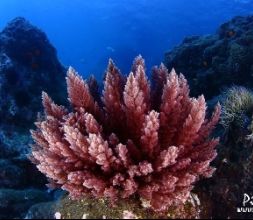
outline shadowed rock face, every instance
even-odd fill
[[[219,94],[222,89],[233,84],[248,86],[253,86],[253,16],[247,17],[235,17],[230,21],[221,25],[216,34],[207,36],[194,36],[185,38],[182,43],[171,51],[166,53],[164,61],[165,65],[170,69],[173,67],[178,71],[184,73],[186,77],[190,82],[192,95],[196,96],[202,93],[209,99]]]
[[[28,209],[35,203],[40,203],[48,201],[50,199],[49,195],[45,194],[43,191],[35,189],[20,190],[6,189],[1,189],[0,192],[0,197],[1,201],[0,206],[0,219],[23,219],[25,216]]]
[[[41,91],[44,90],[52,93],[52,95],[61,102],[61,97],[65,96],[65,89],[64,80],[65,70],[58,60],[57,57],[55,48],[51,45],[45,34],[40,30],[32,25],[23,18],[16,18],[9,23],[0,34],[0,115],[2,124],[7,124],[6,123],[23,128],[30,127],[36,116],[37,112],[41,110]]]
[[[26,154],[29,152],[31,141],[29,130],[32,126],[38,112],[42,111],[41,98],[41,91],[47,91],[61,103],[66,94],[65,81],[65,69],[58,60],[55,48],[50,43],[45,34],[40,30],[32,25],[23,18],[16,18],[8,24],[0,34],[0,201],[0,218],[21,218],[25,217],[27,211],[32,205],[42,202],[46,202],[53,199],[51,194],[47,192],[45,187],[46,181],[45,177],[37,171],[36,167],[28,160]]]
[[[7,25],[1,34],[1,51],[7,54],[7,56],[29,68],[33,69],[37,71],[47,71],[51,73],[62,72],[62,67],[57,58],[55,49],[50,43],[45,34],[40,30],[34,26],[31,25],[28,21],[23,18],[16,18]]]
[[[192,95],[196,96],[202,93],[209,99],[213,98],[210,103],[212,106],[214,101],[222,100],[224,95],[219,95],[221,90],[232,85],[239,85],[253,88],[253,16],[247,17],[235,17],[230,21],[221,25],[215,34],[207,36],[194,36],[185,38],[183,42],[165,55],[165,65],[169,68],[173,67],[178,71],[183,72],[190,83]],[[201,182],[195,189],[202,204],[203,209],[208,218],[239,218],[241,219],[252,218],[252,213],[237,213],[236,207],[241,207],[243,199],[244,193],[251,195],[253,179],[252,173],[253,161],[252,143],[248,138],[249,133],[248,122],[252,115],[252,109],[249,114],[245,109],[242,116],[243,126],[233,126],[226,130],[221,127],[216,130],[217,135],[221,137],[221,145],[217,147],[218,155],[213,164],[217,169],[213,177],[208,180]]]

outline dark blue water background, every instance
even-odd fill
[[[23,16],[45,31],[53,45],[56,47],[60,60],[65,66],[72,65],[81,73],[86,77],[92,73],[101,79],[109,57],[112,57],[121,69],[123,73],[128,73],[133,59],[136,55],[141,54],[145,58],[149,68],[154,65],[160,63],[163,59],[164,52],[181,42],[184,37],[190,35],[201,35],[214,33],[218,26],[232,17],[238,15],[244,15],[253,14],[253,0],[0,0],[0,30],[4,27],[8,21],[17,16]]]

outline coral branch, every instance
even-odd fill
[[[112,130],[115,130],[122,129],[122,123],[119,123],[124,120],[124,116],[122,101],[123,97],[122,96],[122,87],[121,89],[122,78],[120,74],[120,72],[115,66],[112,60],[110,58],[108,66],[105,80],[104,85],[103,97],[104,109],[106,111],[107,117],[107,122],[108,126],[110,126]]]
[[[159,123],[159,113],[155,112],[156,111],[152,111],[146,116],[145,121],[143,125],[141,139],[142,151],[146,154],[151,158],[152,158],[154,151],[159,151],[159,139],[158,135]]]

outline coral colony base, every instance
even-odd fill
[[[153,69],[152,83],[149,82],[145,73],[145,66],[143,58],[139,55],[133,63],[132,71],[126,79],[110,59],[105,77],[103,94],[100,99],[97,83],[94,78],[87,82],[78,75],[73,68],[69,68],[67,75],[68,98],[72,108],[71,112],[64,107],[56,105],[45,92],[42,96],[45,115],[38,118],[36,123],[37,129],[31,132],[35,143],[32,149],[31,160],[37,165],[38,169],[50,179],[50,186],[57,187],[67,190],[72,198],[77,199],[89,196],[109,199],[112,204],[116,204],[117,200],[133,197],[140,198],[148,203],[150,208],[156,211],[166,211],[169,206],[182,204],[187,200],[195,183],[202,177],[211,177],[215,169],[209,165],[216,156],[215,147],[218,143],[218,139],[211,139],[210,134],[219,120],[221,106],[217,105],[210,119],[206,118],[206,104],[204,96],[193,98],[189,97],[189,88],[186,80],[182,74],[178,76],[174,70],[169,73],[163,64]]]

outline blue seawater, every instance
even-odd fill
[[[128,74],[133,58],[140,53],[144,57],[149,68],[154,65],[158,64],[163,60],[164,52],[168,50],[180,42],[185,36],[209,34],[213,33],[220,24],[237,15],[247,15],[253,13],[253,0],[0,0],[0,30],[4,27],[8,21],[17,16],[23,16],[33,24],[45,31],[50,40],[57,50],[61,62],[66,66],[72,65],[85,77],[91,74],[95,74],[101,80],[109,57],[113,58],[124,74]]]

